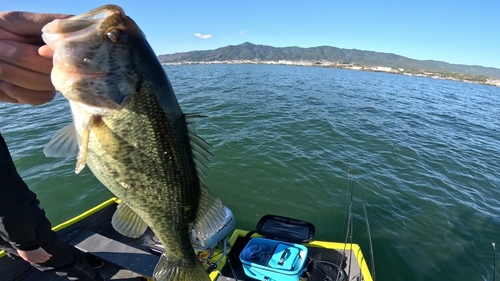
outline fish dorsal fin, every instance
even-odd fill
[[[111,223],[114,229],[119,233],[127,237],[135,238],[139,237],[146,232],[148,226],[129,206],[124,203],[120,203],[117,207],[116,211],[113,215]]]
[[[226,212],[225,208],[222,203],[220,199],[214,194],[204,185],[200,183],[201,191],[199,201],[199,207],[193,225],[195,238],[205,239],[217,233],[225,224]]]
[[[79,148],[74,124],[71,123],[61,129],[54,135],[46,146],[45,146],[43,151],[46,157],[63,158],[75,157],[78,153]]]
[[[199,178],[202,180],[204,176],[210,162],[210,158],[214,155],[210,151],[212,148],[212,146],[196,134],[195,130],[193,125],[197,119],[203,118],[207,117],[199,114],[185,114],[185,119],[188,126],[188,133],[190,140],[191,149],[193,153],[193,158],[198,174]]]
[[[204,118],[208,118],[206,117],[208,116],[197,113],[186,113],[185,116],[186,122],[189,124],[193,124],[199,119]]]

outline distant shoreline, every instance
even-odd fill
[[[436,79],[456,81],[470,83],[487,85],[500,87],[500,79],[478,75],[467,74],[441,71],[420,71],[412,69],[395,68],[378,66],[365,66],[354,64],[348,64],[326,61],[291,61],[285,60],[273,61],[251,60],[228,60],[226,61],[187,61],[162,63],[162,65],[179,65],[202,64],[256,64],[279,65],[310,66],[317,67],[334,68],[356,70],[364,71],[389,73],[402,75],[424,77]]]

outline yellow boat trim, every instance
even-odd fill
[[[56,226],[52,228],[52,230],[57,231],[58,231],[67,227],[103,209],[113,204],[117,204],[122,201],[121,200],[115,197],[114,197],[104,202],[81,214],[75,217]]]

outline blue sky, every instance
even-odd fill
[[[148,40],[157,54],[164,54],[197,50],[205,50],[248,42],[279,47],[290,46],[311,47],[325,45],[349,49],[357,49],[393,53],[416,59],[430,59],[460,64],[479,65],[500,68],[500,0],[487,0],[465,1],[461,0],[379,1],[357,0],[349,1],[290,1],[259,0],[249,1],[218,1],[150,0],[118,1],[112,2],[93,0],[76,1],[64,0],[29,0],[5,1],[1,0],[0,11],[15,10],[78,14],[108,3],[116,4],[123,7],[126,13],[135,20],[147,36]]]

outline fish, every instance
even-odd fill
[[[140,28],[118,5],[107,5],[70,18],[53,20],[42,28],[42,38],[54,51],[51,79],[56,89],[69,101],[73,122],[56,133],[44,149],[44,153],[50,157],[65,157],[77,155],[75,172],[79,173],[87,166],[100,182],[122,201],[113,216],[112,226],[119,232],[129,237],[139,237],[150,227],[165,248],[153,273],[153,280],[200,281],[211,280],[197,257],[191,242],[193,231],[197,237],[207,237],[213,234],[224,224],[225,210],[221,200],[204,185],[202,176],[211,155],[210,145],[194,132],[193,123],[203,115],[183,113],[168,77]]]

